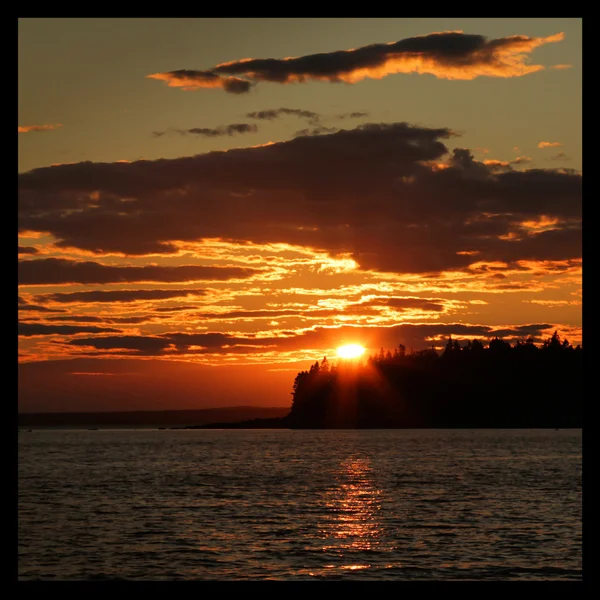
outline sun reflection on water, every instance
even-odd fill
[[[372,565],[356,561],[360,552],[373,551],[379,546],[383,530],[379,514],[381,507],[380,496],[382,492],[375,483],[369,459],[351,457],[341,463],[337,476],[337,485],[328,491],[324,507],[331,518],[319,528],[319,534],[323,542],[322,550],[344,559],[353,558],[352,564],[325,565],[328,567],[349,570],[368,569]]]

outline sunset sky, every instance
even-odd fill
[[[379,349],[443,347],[449,336],[462,342],[500,337],[512,343],[532,337],[539,344],[556,330],[573,345],[582,344],[582,19],[315,19],[75,19],[46,19],[18,20],[19,411],[159,410],[243,405],[288,406],[295,373],[325,356],[334,360],[338,345],[356,343],[375,354]]]

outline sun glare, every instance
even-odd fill
[[[337,350],[337,355],[342,358],[349,359],[356,358],[360,356],[365,352],[365,348],[360,345],[356,344],[349,344],[339,347]]]

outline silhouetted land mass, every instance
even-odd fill
[[[449,338],[443,352],[439,353],[433,349],[407,353],[403,344],[392,351],[382,349],[378,355],[368,359],[364,365],[347,362],[332,366],[326,358],[297,375],[293,385],[291,410],[285,418],[236,423],[235,428],[263,428],[276,426],[294,429],[373,428],[580,428],[582,424],[582,347],[575,348],[556,333],[537,347],[532,338],[512,345],[498,338],[493,339],[486,348],[478,339],[462,344]],[[215,423],[204,427],[227,426]]]
[[[284,416],[289,413],[289,407],[272,407],[238,406],[234,407],[215,408],[191,410],[102,412],[76,413],[22,413],[18,415],[18,425],[22,427],[39,426],[49,427],[56,426],[60,427],[71,426],[177,426],[200,425],[217,421],[227,424],[238,421],[260,418],[271,418]]]
[[[206,424],[171,428],[174,429],[280,429],[284,428],[289,429],[290,425],[289,414],[282,417],[268,418],[257,418],[248,420],[233,422],[213,422]],[[289,413],[289,408],[285,411]]]

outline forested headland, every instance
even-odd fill
[[[345,360],[333,365],[327,358],[313,364],[309,370],[298,373],[293,384],[291,410],[281,426],[293,428],[402,428],[420,427],[441,428],[449,427],[466,428],[490,427],[507,428],[579,428],[582,424],[582,347],[574,347],[556,333],[538,346],[532,338],[512,345],[496,337],[486,347],[477,339],[462,344],[450,338],[442,352],[431,349],[409,352],[401,343],[393,350],[384,350],[360,363]]]

